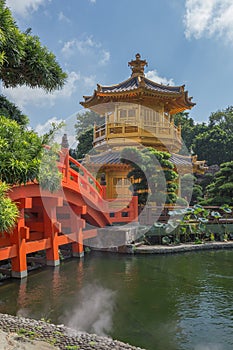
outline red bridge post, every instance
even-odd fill
[[[60,230],[60,226],[57,220],[56,210],[57,206],[61,206],[63,201],[60,197],[55,198],[51,197],[48,197],[43,199],[43,203],[44,207],[43,207],[44,229],[45,237],[49,239],[50,239],[50,246],[46,251],[46,255],[47,265],[50,266],[57,266],[60,264],[59,251],[58,237],[58,233]]]
[[[25,226],[25,222],[24,213],[25,208],[30,208],[32,205],[32,199],[30,198],[23,198],[18,201],[18,203],[20,214],[17,224],[12,234],[11,239],[11,243],[12,243],[16,245],[17,255],[11,259],[12,270],[11,273],[12,277],[19,278],[23,278],[27,276],[27,270],[26,247],[26,239],[29,239],[29,228]]]
[[[83,239],[83,229],[85,226],[85,220],[80,218],[82,217],[79,214],[80,209],[76,207],[71,205],[70,218],[70,222],[71,232],[75,234],[75,240],[72,244],[72,256],[74,257],[78,257],[80,258],[84,256]]]

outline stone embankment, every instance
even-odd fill
[[[229,249],[233,249],[233,241],[228,241],[230,242],[209,242],[202,244],[195,244],[191,243],[176,245],[141,245],[134,248],[134,253],[137,254],[168,254],[179,253],[195,251],[214,250]]]
[[[143,350],[140,348],[114,340],[110,338],[97,336],[97,335],[80,332],[67,328],[63,325],[56,325],[41,321],[8,315],[4,314],[0,314],[0,349],[3,350],[55,350],[111,350]]]

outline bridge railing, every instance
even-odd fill
[[[104,213],[107,212],[107,204],[104,200],[103,189],[102,187],[92,174],[79,162],[75,159],[69,155],[68,149],[63,149],[60,153],[60,160],[58,163],[58,167],[63,175],[62,183],[78,191],[87,198],[88,198],[91,203],[101,211]]]
[[[103,195],[103,190],[100,184],[99,183],[91,173],[80,163],[76,160],[70,156],[69,157],[69,162],[70,168],[69,166],[70,179],[81,184],[86,187],[90,187],[96,189],[101,196]],[[76,171],[72,166],[72,165],[78,169]]]

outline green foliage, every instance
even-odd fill
[[[2,182],[0,182],[0,233],[5,233],[3,232],[11,233],[11,232],[14,227],[17,220],[19,216],[19,212],[17,206],[14,202],[11,201],[9,197],[7,197],[7,194],[10,188],[6,183]]]
[[[58,130],[59,131],[64,125],[65,127],[65,123],[63,121],[58,123],[53,122],[51,123],[49,131],[42,135],[41,139],[42,144],[46,145],[50,145],[54,143],[54,138]]]
[[[64,84],[66,76],[57,62],[53,53],[49,52],[47,48],[41,45],[38,37],[30,34],[31,30],[28,30],[24,33],[20,31],[14,20],[10,11],[5,4],[5,0],[0,0],[0,77],[5,87],[15,87],[25,85],[32,87],[40,87],[48,91],[61,88]]]
[[[20,127],[18,123],[0,115],[0,180],[12,185],[19,184],[25,184],[29,181],[37,180],[41,185],[43,189],[47,189],[51,191],[58,189],[60,185],[61,175],[58,171],[56,162],[57,158],[57,148],[52,147],[49,151],[43,148],[43,138],[41,138],[33,131],[26,130]]]
[[[231,214],[232,212],[232,208],[227,204],[223,204],[220,208],[223,212],[227,214]]]
[[[92,111],[86,111],[77,114],[77,123],[75,124],[76,136],[77,140],[80,134],[81,134],[88,129],[89,129],[94,126],[95,122],[98,125],[104,124],[105,121],[103,117],[102,117],[98,114]]]
[[[24,127],[26,127],[29,121],[28,117],[22,113],[16,105],[7,100],[7,98],[2,95],[0,95],[0,115],[2,115],[12,120],[14,120],[19,124]]]
[[[193,143],[193,149],[196,154],[198,154],[199,159],[204,159],[210,164],[219,164],[233,159],[233,148],[228,145],[233,143],[233,135],[229,134],[223,129],[219,125],[215,125],[210,127],[206,132],[197,135]]]
[[[22,129],[16,121],[12,121],[7,118],[2,116],[0,119],[0,180],[12,184],[18,184],[25,183],[28,181],[33,181],[36,177],[38,172],[39,160],[40,154],[41,156],[42,146],[41,141],[37,134],[32,131]]]
[[[77,139],[78,141],[78,145],[76,151],[76,157],[77,159],[81,159],[84,158],[87,153],[92,149],[93,145],[92,146],[93,140],[93,127],[87,128],[84,132],[80,133]]]
[[[212,113],[209,118],[208,124],[202,123],[194,123],[194,121],[187,112],[176,114],[174,118],[175,125],[181,125],[182,129],[182,138],[187,148],[183,146],[180,152],[182,154],[187,154],[187,150],[190,152],[192,151],[197,154],[199,159],[207,161],[208,165],[219,164],[233,160],[233,148],[228,146],[233,143],[233,106],[230,106],[225,109]]]
[[[176,204],[178,206],[182,206],[187,207],[189,204],[187,200],[181,197],[177,197]]]
[[[39,171],[37,175],[37,179],[40,185],[43,190],[49,190],[50,192],[54,192],[58,190],[59,190],[60,186],[61,186],[62,174],[58,171],[56,162],[57,160],[58,149],[58,145],[53,145],[51,148],[42,150],[42,154],[39,166]]]
[[[194,175],[190,174],[186,174],[181,177],[181,196],[182,198],[186,198],[189,202],[190,205],[194,205],[195,203],[199,202],[199,199],[202,199],[203,194],[202,187],[197,183],[197,179]]]
[[[176,126],[181,125],[181,133],[183,144],[183,145],[179,153],[185,155],[189,155],[192,150],[193,144],[193,142],[197,135],[198,135],[203,132],[207,129],[207,126],[203,123],[199,124],[195,124],[193,119],[190,117],[188,112],[182,112],[175,115],[174,116],[174,123]]]
[[[132,169],[128,174],[128,178],[133,178],[134,182],[134,188],[138,194],[140,204],[145,204],[149,193],[149,200],[158,204],[161,205],[165,203],[170,204],[175,203],[177,197],[175,193],[177,189],[177,185],[173,181],[177,179],[178,175],[173,169],[174,167],[173,163],[168,160],[172,156],[166,152],[161,152],[151,148],[138,149],[134,147],[127,147],[121,151],[121,161],[130,165]]]
[[[93,136],[94,124],[100,125],[104,123],[105,121],[103,117],[102,117],[98,114],[92,111],[84,111],[86,112],[78,113],[77,116],[77,123],[75,124],[76,136],[78,143],[77,147],[75,151],[73,149],[71,152],[73,157],[77,159],[79,159],[84,158],[87,153],[93,148]]]
[[[214,178],[211,184],[207,186],[207,199],[204,203],[215,205],[232,204],[233,200],[233,161],[229,162],[228,162],[221,164],[219,172],[216,173]]]
[[[221,110],[219,110],[211,114],[209,118],[209,127],[217,125],[224,129],[228,134],[228,132],[231,133],[233,129],[233,106],[229,106],[225,109]]]

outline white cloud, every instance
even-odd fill
[[[62,99],[69,98],[76,90],[76,82],[80,80],[80,75],[75,72],[72,72],[68,74],[67,82],[63,88],[52,93],[46,93],[42,88],[36,88],[32,89],[26,86],[22,86],[17,88],[2,88],[2,93],[12,100],[16,105],[22,108],[29,104],[34,104],[35,106],[48,105],[53,106],[58,99]]]
[[[173,79],[168,79],[164,77],[160,77],[157,72],[157,70],[152,70],[145,73],[145,75],[146,77],[151,80],[156,82],[157,83],[165,85],[169,85],[174,86],[174,82]]]
[[[88,56],[92,58],[95,57],[96,62],[100,65],[104,65],[108,63],[110,59],[110,52],[107,50],[103,48],[102,44],[98,42],[93,39],[93,36],[87,36],[87,37],[83,39],[79,39],[75,38],[67,41],[63,43],[63,46],[61,50],[62,53],[65,58],[68,59],[72,56],[79,54],[83,55],[84,56]]]
[[[99,62],[99,64],[104,65],[110,60],[110,52],[105,50],[102,51],[102,56]]]
[[[75,45],[75,40],[73,40],[65,42],[62,48],[62,50],[61,50],[64,56],[68,57],[72,55],[74,51]]]
[[[59,119],[55,117],[53,117],[44,122],[44,124],[38,123],[34,129],[40,136],[43,135],[48,132],[51,128],[53,123],[58,124],[63,123],[63,126],[62,126],[55,132],[54,137],[54,141],[60,144],[62,140],[62,136],[67,133],[68,141],[70,148],[76,148],[77,144],[76,135],[76,131],[74,125],[76,124],[77,120],[77,112],[75,112],[75,113],[69,116],[64,119]]]
[[[191,38],[192,36],[197,39],[204,37],[215,37],[224,38],[224,40],[228,42],[232,42],[233,38],[233,4],[232,0],[186,0],[186,13],[184,18],[185,30],[185,34],[186,38]]]
[[[23,17],[27,16],[30,13],[38,10],[39,6],[40,6],[51,0],[10,0],[6,0],[6,5],[15,13]]]
[[[78,39],[76,38],[63,42],[61,52],[63,55],[67,60],[73,56],[78,56],[76,55],[80,54],[87,57],[91,59],[91,61],[94,57],[96,62],[100,65],[105,65],[109,62],[110,58],[110,53],[108,50],[104,49],[101,43],[94,40],[93,36],[88,36],[83,39]]]
[[[75,50],[78,50],[81,54],[85,54],[89,52],[91,48],[92,49],[95,48],[100,48],[101,46],[101,44],[94,41],[92,36],[89,36],[82,40],[74,39],[73,39],[64,43],[62,50],[61,50],[64,56],[70,56],[75,53]]]
[[[38,124],[35,128],[34,130],[38,133],[39,136],[43,135],[50,130],[53,123],[58,124],[62,122],[64,122],[65,121],[61,119],[57,119],[56,117],[54,117],[48,120],[43,124]]]
[[[96,3],[96,0],[88,0],[92,3]]]
[[[67,23],[71,23],[71,21],[67,16],[66,17],[62,11],[61,11],[58,16],[59,21],[66,22]]]
[[[90,75],[92,76],[84,77],[83,76],[83,80],[86,87],[94,87],[96,84],[96,76],[94,75]]]

